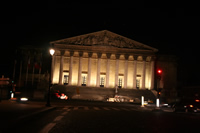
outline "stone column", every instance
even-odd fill
[[[90,86],[91,74],[91,58],[93,53],[91,52],[89,52],[88,55],[88,69],[87,82],[87,86]]]
[[[74,51],[70,51],[70,58],[69,71],[69,85],[72,85],[72,72],[73,66],[72,68],[73,64],[73,57]]]
[[[154,89],[154,81],[155,77],[154,79],[155,69],[155,57],[151,57],[151,85],[150,89]]]
[[[78,86],[81,86],[82,72],[82,60],[83,52],[79,52],[79,65],[78,78]]]
[[[111,54],[106,54],[107,58],[107,62],[106,75],[106,88],[109,88],[109,80],[110,66],[110,58]]]
[[[100,85],[100,71],[101,65],[100,67],[101,61],[101,57],[102,53],[97,53],[98,58],[97,67],[97,74],[96,83],[96,87],[99,87]]]
[[[60,60],[60,69],[59,80],[59,84],[62,85],[63,81],[63,67],[64,55],[65,51],[63,50],[61,50],[60,53],[61,53]]]
[[[133,72],[133,89],[136,89],[136,84],[137,70],[137,60],[138,56],[134,56],[134,62],[133,60],[134,65]]]
[[[142,85],[141,89],[145,89],[145,85],[146,71],[146,56],[143,56],[143,64],[142,77]]]
[[[118,82],[119,68],[119,59],[120,55],[118,54],[114,55],[116,56],[116,62],[115,75],[115,87],[117,85],[118,87]]]
[[[125,60],[124,73],[124,86],[125,90],[127,88],[127,84],[128,70],[128,61],[129,55],[125,55]]]

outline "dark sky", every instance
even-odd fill
[[[70,2],[70,1],[63,3],[58,1],[56,2],[46,1],[37,3],[28,1],[27,3],[16,1],[18,2],[12,3],[6,2],[3,17],[4,36],[3,39],[5,43],[1,45],[6,49],[1,48],[1,57],[3,61],[0,66],[3,68],[7,68],[5,71],[1,69],[0,74],[6,74],[12,67],[8,64],[13,61],[3,56],[13,52],[11,50],[21,45],[48,46],[50,41],[53,41],[69,37],[88,33],[106,29],[121,35],[159,49],[159,53],[168,54],[175,54],[180,58],[182,65],[186,65],[182,71],[191,70],[191,72],[186,71],[189,78],[198,77],[199,69],[198,61],[199,29],[200,20],[199,17],[199,12],[197,7],[198,3],[186,2],[179,3],[173,2],[174,3],[158,2],[160,3],[146,2],[142,1],[136,2],[131,2],[129,3],[112,1],[112,3],[97,3],[99,4],[92,3]],[[187,65],[191,61],[192,65]]]

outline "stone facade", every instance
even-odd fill
[[[163,69],[162,77],[159,84],[162,89],[161,97],[172,97],[176,96],[177,76],[177,58],[169,55],[163,56],[157,54],[158,50],[146,45],[122,36],[106,30],[83,35],[82,35],[51,42],[50,43],[55,48],[55,53],[52,58],[52,60],[47,48],[41,47],[26,46],[18,48],[16,52],[13,77],[18,89],[24,87],[29,90],[32,89],[47,91],[49,84],[49,72],[51,71],[52,83],[58,86],[58,88],[63,88],[59,91],[67,91],[71,88],[85,88],[80,90],[81,94],[88,93],[90,89],[95,89],[96,94],[89,94],[93,97],[99,95],[104,90],[105,94],[101,96],[108,96],[107,91],[114,93],[116,87],[119,88],[118,92],[124,95],[131,95],[136,99],[136,91],[138,95],[137,98],[140,100],[141,94],[146,97],[152,92],[156,93],[155,89],[157,88],[156,69]],[[74,93],[74,90],[68,94]],[[50,70],[50,66],[52,66],[52,70]],[[148,91],[148,95],[144,93]]]
[[[120,88],[129,89],[149,89],[149,90],[154,88],[155,54],[158,50],[149,46],[119,35],[109,31],[105,30],[97,32],[69,38],[51,42],[54,47],[55,51],[52,61],[52,80],[53,84],[79,86],[100,87],[113,88],[117,86]]]

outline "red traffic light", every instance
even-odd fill
[[[160,69],[158,69],[157,72],[158,74],[162,74],[162,70]]]

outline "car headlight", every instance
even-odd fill
[[[28,98],[24,97],[20,98],[20,101],[28,101]]]
[[[189,107],[193,108],[194,106],[193,105],[189,105]]]

